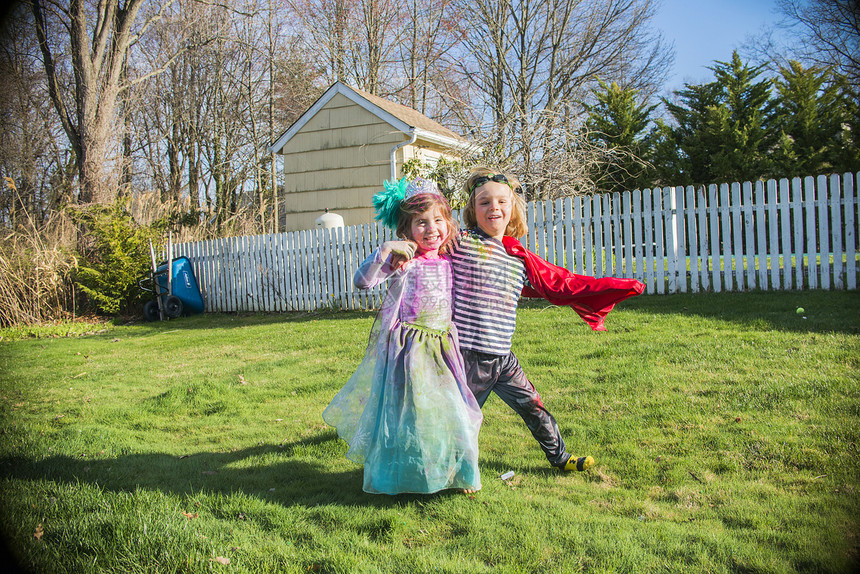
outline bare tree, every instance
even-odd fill
[[[354,24],[356,32],[349,50],[351,61],[349,72],[356,86],[373,94],[381,94],[380,88],[386,83],[385,73],[389,70],[388,62],[395,51],[401,35],[402,17],[399,0],[357,0],[357,9],[355,13],[358,21]]]
[[[316,98],[327,81],[339,79],[376,94],[393,98],[482,141],[487,160],[517,170],[537,197],[589,188],[572,162],[588,163],[582,138],[583,105],[598,79],[614,81],[647,96],[658,84],[668,56],[658,39],[646,33],[656,0],[412,0],[291,0],[288,10],[277,10],[272,0],[244,0],[239,3],[179,0],[34,0],[29,16],[41,67],[20,78],[40,78],[46,88],[27,92],[26,109],[49,97],[54,112],[44,126],[55,142],[49,148],[50,170],[42,169],[42,182],[64,177],[71,162],[77,169],[80,202],[112,199],[113,192],[103,184],[109,174],[134,190],[156,189],[164,201],[190,200],[223,222],[242,210],[253,211],[261,226],[271,227],[276,187],[272,158],[264,148]],[[32,114],[19,125],[36,123]]]
[[[184,0],[175,3],[139,42],[129,62],[130,74],[146,79],[130,86],[123,94],[126,107],[130,112],[130,120],[135,188],[141,190],[157,189],[162,202],[188,201],[191,208],[196,209],[200,204],[202,170],[201,134],[205,133],[204,122],[209,109],[203,86],[208,69],[207,48],[222,31],[217,19],[211,17],[212,8],[194,1]],[[158,69],[159,73],[146,73]]]
[[[268,0],[267,22],[268,50],[267,57],[268,63],[267,67],[268,79],[270,87],[274,87],[275,77],[274,68],[275,52],[274,25],[275,13],[272,0]],[[271,231],[277,233],[279,229],[279,201],[278,186],[276,153],[270,152],[270,159],[269,184],[272,191],[272,202],[273,208],[272,227]],[[270,89],[268,95],[268,138],[270,142],[275,142],[275,118],[274,113],[275,107],[274,89]]]
[[[324,71],[313,64],[315,58],[307,50],[302,41],[294,36],[286,36],[278,46],[273,64],[274,79],[272,84],[274,124],[284,129],[293,123],[322,93],[327,86],[323,86]]]
[[[15,228],[18,215],[29,217],[38,225],[49,216],[50,211],[66,200],[70,189],[74,161],[70,158],[62,128],[51,110],[51,104],[47,93],[44,72],[40,67],[31,65],[39,52],[34,36],[27,34],[27,10],[16,10],[4,22],[3,41],[0,45],[0,72],[4,80],[0,86],[0,101],[3,109],[0,115],[0,216],[0,222]]]
[[[121,83],[124,60],[130,47],[161,12],[156,11],[139,25],[138,18],[144,0],[101,0],[96,3],[79,0],[72,0],[67,4],[50,0],[32,0],[31,8],[51,100],[76,157],[79,177],[79,201],[84,203],[107,198],[108,194],[103,185],[103,168],[115,113],[118,94],[125,88]]]
[[[786,18],[789,26],[800,27],[801,32],[798,56],[814,65],[825,67],[834,67],[854,85],[860,84],[860,5],[857,0],[778,0],[779,8]]]
[[[137,185],[157,189],[164,200],[190,200],[192,210],[198,206],[209,213],[204,221],[224,222],[242,212],[242,217],[253,213],[259,230],[273,226],[276,182],[267,148],[276,136],[275,126],[281,129],[296,119],[318,95],[316,70],[305,62],[311,59],[298,48],[298,41],[287,32],[286,14],[268,9],[269,0],[248,0],[240,6],[215,5],[194,0],[177,0],[177,9],[154,27],[147,41],[142,41],[131,64],[143,70],[157,66],[163,52],[177,53],[162,74],[152,75],[134,91],[138,103],[135,113],[135,158],[138,173],[144,176]]]
[[[405,4],[405,22],[403,35],[398,47],[398,56],[394,62],[403,72],[394,71],[397,78],[391,88],[400,102],[425,114],[444,121],[444,117],[449,115],[451,110],[447,100],[446,79],[453,77],[449,55],[458,45],[460,40],[458,16],[453,9],[453,0],[411,0]]]
[[[301,33],[309,52],[316,55],[316,59],[322,63],[326,80],[330,83],[336,81],[350,82],[347,70],[347,55],[354,34],[352,23],[356,9],[356,0],[286,0],[286,5],[295,21],[294,28]]]
[[[479,99],[476,114],[482,121],[475,129],[484,136],[495,163],[514,169],[532,186],[530,191],[539,198],[556,194],[553,188],[570,188],[570,183],[587,169],[574,169],[571,160],[589,145],[582,141],[581,128],[590,91],[600,79],[614,81],[648,95],[655,91],[665,75],[671,56],[659,37],[649,33],[648,25],[657,8],[655,0],[457,0],[460,13],[464,15],[464,50],[459,55],[462,81],[469,82]]]
[[[773,77],[779,76],[781,69],[790,68],[793,60],[808,68],[831,68],[837,73],[845,76],[850,85],[860,85],[860,4],[855,0],[777,0],[776,10],[782,17],[777,23],[762,29],[745,41],[742,51],[743,55],[756,64],[765,67]]]
[[[341,81],[376,95],[388,95],[391,82],[392,64],[400,42],[404,34],[404,11],[400,2],[396,0],[287,0],[287,4],[306,40],[308,51],[319,53],[319,59],[325,62],[326,77],[329,82]]]

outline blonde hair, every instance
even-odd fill
[[[437,206],[439,211],[446,223],[448,233],[445,240],[438,250],[442,253],[448,253],[458,233],[458,225],[452,215],[452,211],[448,202],[442,195],[431,193],[421,193],[403,200],[400,204],[398,223],[396,230],[396,236],[412,241],[411,232],[412,220],[417,216]]]
[[[473,168],[464,185],[464,191],[468,195],[468,199],[463,209],[462,214],[464,225],[468,228],[477,227],[477,220],[475,210],[475,193],[477,189],[473,189],[474,183],[478,178],[500,174],[506,178],[511,189],[512,203],[511,216],[504,234],[513,237],[518,238],[527,234],[525,201],[521,193],[522,187],[518,179],[514,176],[507,173],[492,170],[483,166]]]

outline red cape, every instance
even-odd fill
[[[568,270],[550,263],[528,250],[516,238],[504,236],[502,242],[508,254],[523,260],[530,286],[525,286],[522,291],[522,296],[529,297],[543,298],[556,305],[572,307],[594,331],[605,331],[604,318],[613,308],[616,303],[640,294],[644,291],[645,285],[638,280],[609,277],[599,278],[575,274]]]

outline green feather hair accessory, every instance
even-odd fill
[[[404,200],[406,193],[406,189],[409,183],[405,177],[397,181],[391,181],[387,180],[383,182],[384,190],[373,195],[373,204],[376,211],[375,219],[381,222],[388,227],[396,230],[399,218],[400,210],[400,203]]]

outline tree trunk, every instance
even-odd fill
[[[121,73],[130,41],[131,28],[144,0],[129,0],[120,8],[118,0],[101,0],[95,8],[95,25],[92,31],[88,29],[87,10],[84,0],[70,0],[68,12],[50,8],[51,12],[66,18],[59,29],[69,30],[68,40],[75,81],[72,95],[64,94],[56,68],[55,59],[47,40],[48,28],[45,22],[42,0],[34,0],[30,6],[36,23],[36,30],[47,78],[50,96],[77,159],[79,182],[79,203],[108,200],[111,194],[104,189],[103,168],[108,139],[120,88]],[[70,111],[67,101],[68,96],[74,98],[74,114]]]

